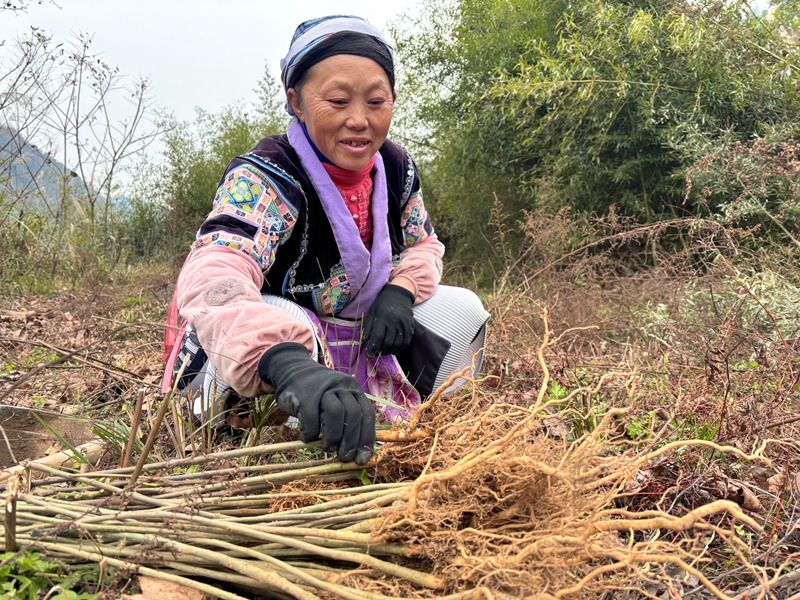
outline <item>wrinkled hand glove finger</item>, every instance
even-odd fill
[[[322,449],[326,452],[337,452],[344,432],[345,416],[344,408],[335,391],[328,391],[324,393],[320,406],[320,421],[322,440]]]
[[[279,393],[276,394],[276,403],[281,410],[295,417],[299,416],[301,402],[294,393],[290,391]]]
[[[300,431],[301,441],[308,443],[315,441],[319,438],[320,432],[320,414],[319,395],[302,399],[299,403],[299,409],[296,415],[300,422]],[[293,394],[285,394],[291,396],[297,399]]]
[[[361,436],[362,418],[362,410],[356,396],[363,395],[360,391],[354,391],[344,390],[337,393],[344,410],[344,426],[341,441],[339,445],[337,458],[342,462],[351,462],[355,457],[358,450]]]
[[[381,350],[384,343],[384,338],[386,334],[386,325],[381,321],[377,321],[372,330],[366,349],[366,357],[371,358],[378,355]]]
[[[398,351],[405,349],[411,342],[413,336],[414,330],[414,322],[412,319],[411,326],[404,330],[403,335],[402,344]]]
[[[384,354],[394,355],[403,347],[402,344],[404,335],[402,329],[397,328],[393,336],[387,338],[387,342],[383,350]]]
[[[358,449],[355,458],[355,462],[360,465],[366,464],[370,460],[374,453],[374,449],[376,434],[376,430],[375,426],[376,420],[375,410],[371,401],[365,395],[360,394],[357,399],[361,409],[361,417],[360,438],[358,442]]]
[[[371,337],[374,326],[375,320],[375,316],[374,311],[370,310],[364,319],[361,333],[362,341],[368,341]]]
[[[399,332],[398,337],[396,341],[396,346],[395,351],[398,352],[402,350],[407,347],[410,342],[412,333],[412,328],[407,325]]]
[[[408,343],[411,343],[410,342],[413,337],[415,330],[416,326],[416,322],[412,312],[412,317],[410,321],[410,326],[407,331],[408,339]]]

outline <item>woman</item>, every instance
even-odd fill
[[[375,409],[365,393],[383,397],[382,412],[388,420],[405,419],[421,399],[480,354],[488,316],[474,293],[439,285],[444,248],[434,232],[425,209],[417,169],[406,150],[387,139],[395,99],[392,49],[377,30],[358,17],[332,16],[300,24],[281,67],[288,112],[294,117],[286,135],[263,138],[248,154],[233,159],[219,183],[212,210],[201,227],[176,286],[172,324],[177,324],[176,309],[184,319],[182,343],[176,345],[176,328],[167,327],[168,374],[188,360],[184,383],[202,384],[213,417],[221,412],[219,396],[229,386],[244,398],[274,391],[278,406],[299,419],[302,440],[309,441],[322,437],[322,447],[343,461],[368,462],[375,442]]]

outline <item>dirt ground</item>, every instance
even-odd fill
[[[0,299],[0,404],[38,409],[94,419],[129,420],[131,403],[141,388],[150,402],[158,396],[163,369],[161,358],[164,320],[171,296],[173,276],[154,270],[121,285],[105,285],[78,292],[64,292],[51,295],[9,296]]]

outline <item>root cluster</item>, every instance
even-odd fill
[[[678,517],[658,511],[630,513],[618,506],[635,473],[667,448],[650,452],[624,451],[613,443],[612,429],[622,410],[610,410],[596,427],[577,441],[551,438],[542,424],[548,402],[545,393],[549,375],[542,353],[549,341],[547,332],[539,357],[544,376],[536,402],[530,407],[494,403],[491,395],[475,392],[469,397],[449,398],[423,414],[418,425],[431,433],[428,439],[411,444],[391,445],[382,451],[379,470],[384,476],[396,479],[404,474],[415,479],[406,500],[386,510],[378,535],[383,541],[408,545],[416,557],[427,561],[434,575],[445,581],[448,593],[471,591],[497,597],[577,597],[646,584],[666,591],[681,586],[680,577],[720,598],[728,597],[701,573],[709,534],[731,548],[729,553],[747,563],[732,527],[735,519],[756,533],[762,528],[733,502],[717,501]],[[721,514],[724,527],[709,524],[708,518]],[[370,582],[361,575],[353,584],[365,589]],[[676,532],[669,543],[659,534],[665,530]],[[604,384],[602,380],[595,390],[583,389],[572,393],[594,393]]]
[[[429,422],[437,442],[388,448],[382,456],[385,471],[416,470],[419,474],[405,502],[388,509],[378,534],[384,541],[411,545],[415,555],[428,561],[434,574],[446,581],[448,592],[479,591],[498,597],[574,597],[627,588],[645,580],[666,587],[675,584],[675,573],[690,574],[695,583],[703,584],[718,597],[726,596],[701,574],[702,544],[699,537],[687,537],[678,543],[647,540],[640,532],[716,529],[717,534],[735,544],[731,532],[710,526],[702,519],[727,512],[758,532],[761,528],[732,502],[714,502],[679,518],[661,512],[629,513],[616,506],[633,474],[646,462],[647,456],[614,451],[608,441],[610,426],[618,415],[612,410],[594,431],[577,441],[567,442],[548,437],[535,410],[506,405],[485,405],[475,398],[470,404],[463,398],[440,408]],[[363,578],[355,585],[367,585]]]

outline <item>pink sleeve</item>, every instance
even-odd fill
[[[390,281],[396,277],[404,277],[412,281],[416,288],[415,299],[415,304],[425,301],[431,296],[440,282],[442,274],[442,258],[444,254],[445,247],[438,239],[435,233],[431,233],[424,240],[407,247],[400,255],[400,263],[390,272]]]
[[[314,341],[310,330],[284,310],[264,303],[261,297],[262,272],[255,261],[242,253],[222,246],[209,246],[195,251],[182,270],[177,283],[177,299],[179,312],[196,332],[199,340],[223,379],[244,397],[254,397],[270,390],[257,373],[258,363],[265,351],[278,343],[289,341],[302,343],[312,352]]]
[[[393,269],[390,274],[390,281],[397,277],[403,277],[409,279],[415,286],[415,303],[423,302],[431,296],[440,282],[443,268],[442,263],[445,247],[438,239],[432,228],[428,214],[424,206],[422,190],[418,189],[410,197],[402,213],[401,220],[405,241],[405,248],[400,256],[400,262]]]

